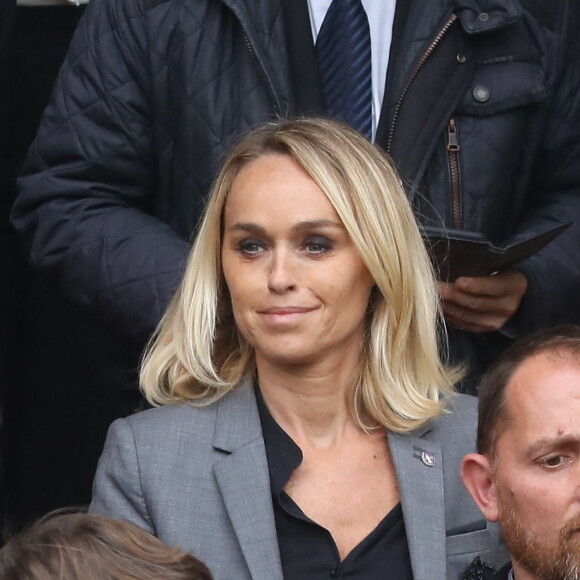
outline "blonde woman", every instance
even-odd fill
[[[206,562],[217,579],[292,580],[339,578],[458,579],[476,555],[494,563],[499,536],[486,524],[458,478],[461,457],[474,449],[476,405],[472,398],[452,395],[455,372],[442,366],[438,353],[438,303],[435,283],[414,217],[388,159],[355,131],[327,120],[294,120],[268,124],[253,131],[234,149],[217,178],[181,284],[145,357],[141,377],[143,393],[157,408],[113,423],[96,476],[92,511],[135,522],[167,543],[190,550]]]

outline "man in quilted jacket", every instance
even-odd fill
[[[307,0],[92,0],[78,29],[20,182],[21,192],[12,215],[33,263],[46,272],[60,306],[74,309],[78,323],[63,329],[57,311],[47,306],[54,323],[40,330],[51,356],[39,355],[38,383],[30,387],[50,401],[69,384],[65,401],[89,393],[113,419],[117,400],[131,392],[140,349],[151,334],[180,279],[188,249],[206,194],[226,151],[241,133],[258,123],[278,116],[325,113],[314,42],[329,3]],[[575,222],[569,229],[540,252],[500,274],[441,283],[442,304],[448,328],[452,360],[469,362],[472,371],[463,387],[474,393],[478,375],[516,337],[561,321],[580,321],[580,97],[580,8],[575,0],[556,0],[548,6],[541,0],[452,0],[381,2],[363,1],[369,19],[373,59],[373,139],[391,155],[400,172],[421,223],[482,233],[497,244],[517,236],[529,237],[561,223]],[[50,457],[51,448],[37,455]]]

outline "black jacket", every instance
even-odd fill
[[[180,278],[189,246],[205,197],[227,149],[241,133],[265,119],[321,109],[306,2],[242,0],[92,0],[78,30],[27,163],[13,217],[35,264],[52,272],[73,299],[88,306],[132,344],[141,347],[159,319]],[[411,0],[398,3],[385,98],[376,140],[390,153],[404,178],[420,221],[483,232],[497,242],[518,234],[542,229],[547,223],[575,221],[575,225],[541,253],[519,265],[530,283],[521,308],[503,333],[513,336],[562,321],[580,321],[580,97],[580,20],[577,0],[488,0],[432,0],[428,4]],[[451,329],[453,355],[485,365],[508,340],[498,333],[472,337]],[[459,150],[451,160],[447,145],[451,119],[459,140]],[[458,171],[459,179],[451,180],[450,162]]]

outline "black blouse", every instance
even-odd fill
[[[341,561],[337,547],[329,531],[307,517],[299,507],[283,489],[293,471],[301,464],[303,457],[301,450],[271,416],[257,387],[256,392],[268,462],[276,527],[284,580],[326,580],[330,578],[365,580],[389,579],[398,580],[413,580],[406,534],[401,505],[395,506],[369,535],[365,538]]]

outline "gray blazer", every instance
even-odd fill
[[[194,408],[184,404],[153,409],[113,422],[96,473],[90,511],[132,522],[154,534],[169,545],[179,546],[197,556],[209,566],[216,580],[283,580],[272,503],[267,460],[255,395],[250,384],[246,382],[213,405]],[[498,564],[507,562],[496,526],[488,526],[459,479],[459,466],[463,455],[473,450],[476,419],[476,398],[459,396],[452,401],[452,411],[411,435],[389,434],[388,440],[399,483],[414,580],[458,580],[477,554],[486,562]]]

